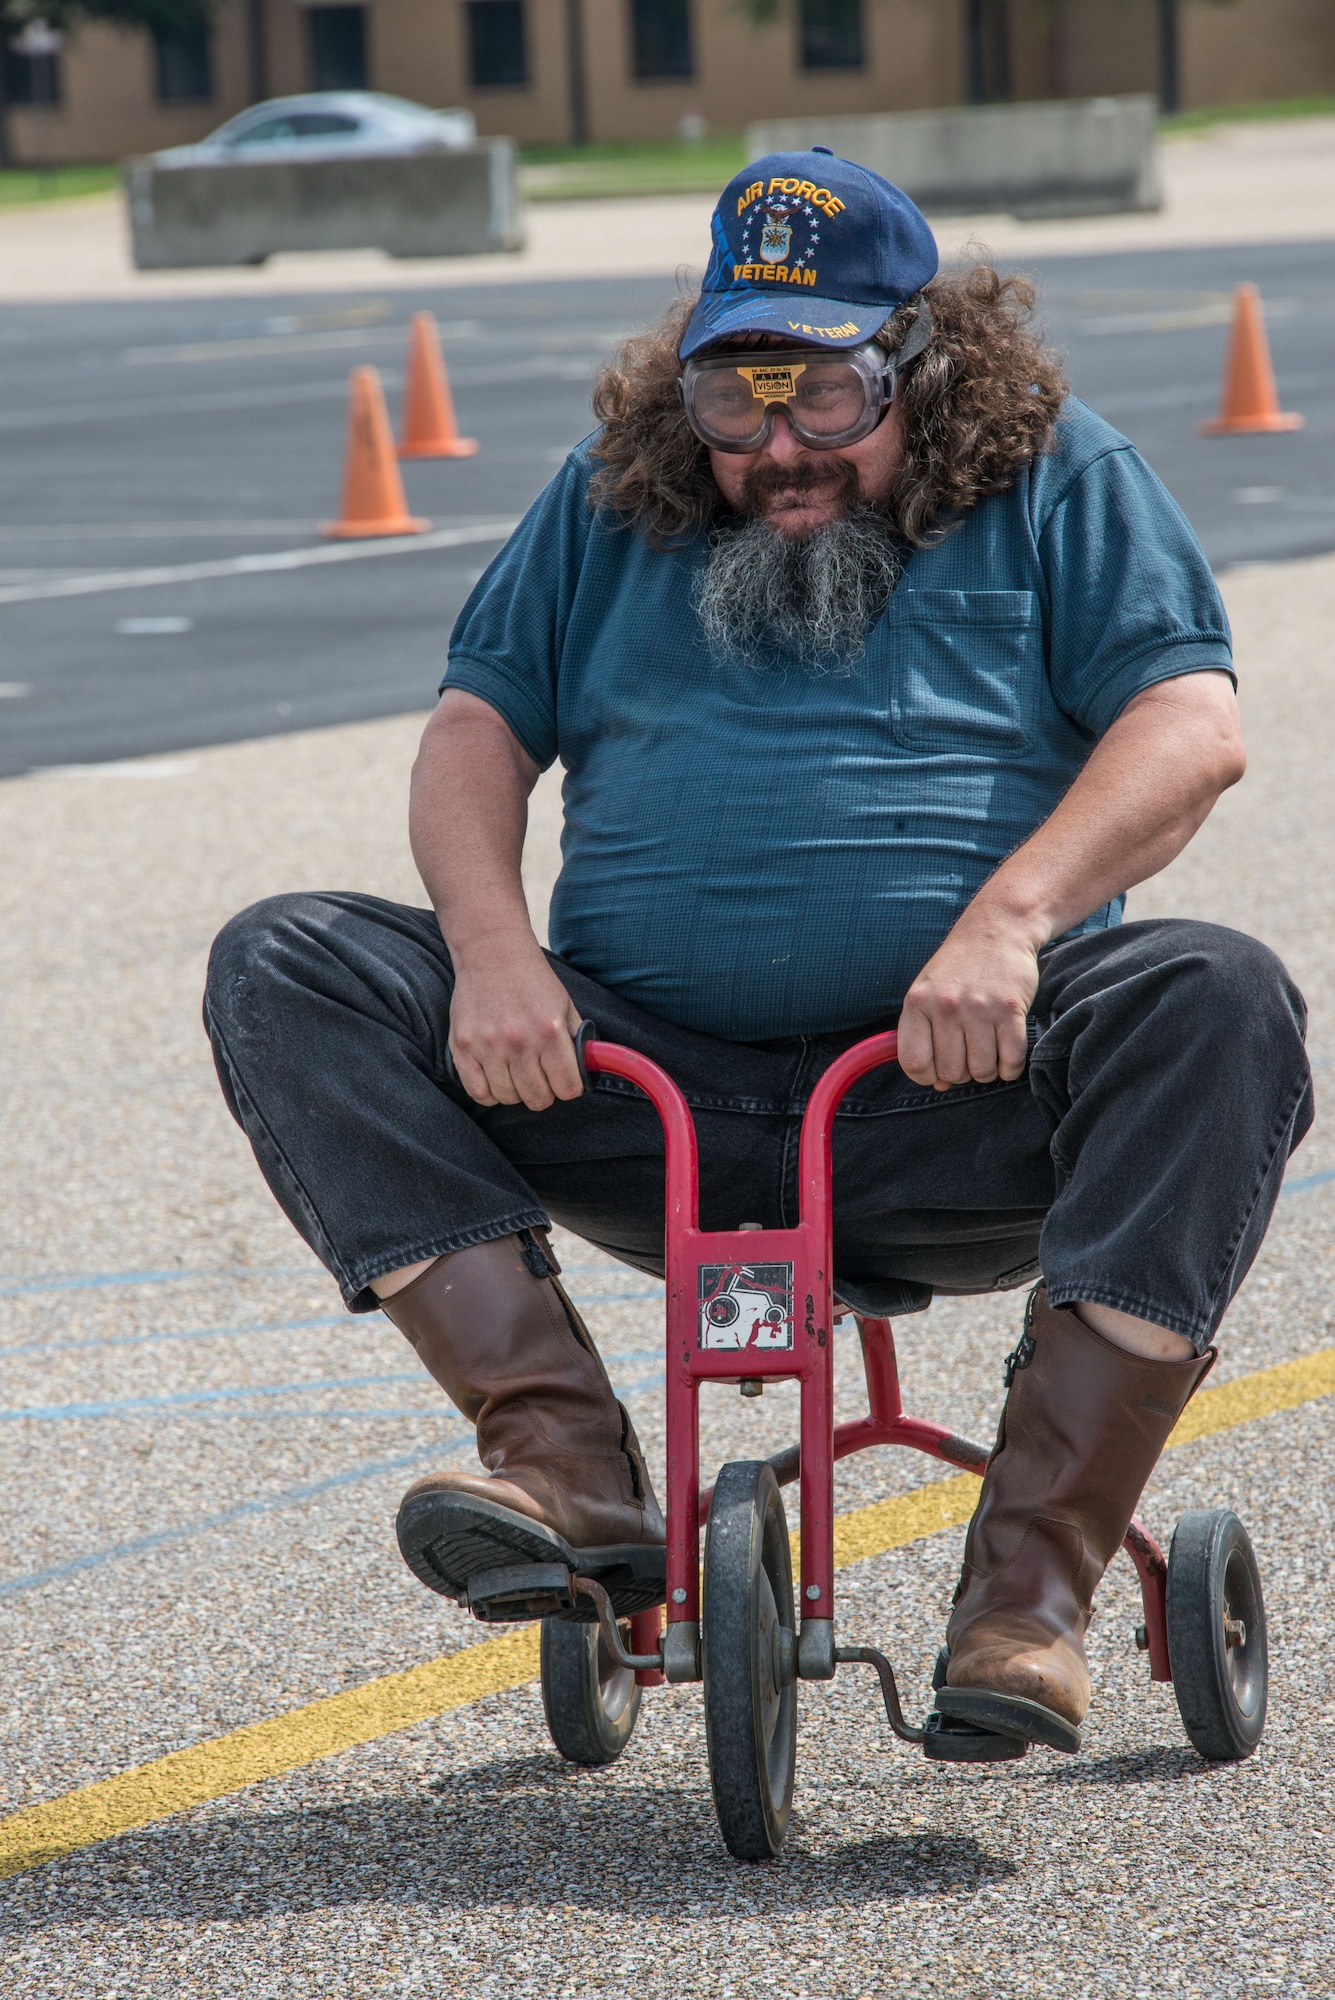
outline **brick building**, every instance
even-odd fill
[[[524,143],[667,137],[688,117],[727,133],[758,117],[916,108],[1009,98],[1017,100],[1150,90],[1187,108],[1335,91],[1335,9],[1328,0],[773,0],[773,19],[756,26],[738,0],[217,0],[211,33],[171,43],[101,25],[84,25],[57,53],[10,50],[3,63],[11,158],[28,163],[105,160],[198,138],[254,99],[318,88],[371,87],[436,106],[467,105],[484,133],[509,133]]]

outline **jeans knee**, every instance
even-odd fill
[[[1301,1045],[1306,1026],[1306,1008],[1302,995],[1278,955],[1258,939],[1222,926],[1194,922],[1182,925],[1180,973],[1187,984],[1191,1009],[1238,1045],[1239,1050],[1277,1042]]]
[[[293,893],[266,898],[237,913],[219,932],[210,952],[205,991],[205,1019],[212,1033],[244,1032],[257,1009],[267,1014],[276,990],[287,984],[301,984],[295,972],[305,942],[320,923],[323,898],[315,894]]]

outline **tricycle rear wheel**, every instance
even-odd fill
[[[555,1747],[566,1761],[591,1768],[614,1762],[628,1744],[639,1713],[641,1694],[633,1672],[613,1660],[597,1624],[574,1622],[555,1616],[542,1620],[540,1644],[541,1687],[546,1720]],[[628,1620],[619,1626],[623,1644],[629,1649],[630,1629]]]
[[[1203,1758],[1237,1762],[1253,1754],[1265,1727],[1268,1687],[1268,1657],[1265,1612],[1258,1565],[1245,1527],[1230,1509],[1188,1511],[1179,1522],[1171,1543],[1167,1575],[1167,1635],[1174,1690],[1186,1734]]]
[[[790,1547],[782,1498],[771,1466],[763,1460],[725,1465],[714,1488],[705,1543],[702,1618],[702,1670],[708,1757],[716,1809],[725,1844],[734,1858],[767,1861],[781,1850],[790,1819],[795,1773],[796,1725],[796,1628]]]

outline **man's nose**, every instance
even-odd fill
[[[806,449],[794,433],[786,410],[781,406],[775,406],[772,411],[772,420],[770,436],[764,448],[764,455],[777,462],[788,463],[806,454]]]

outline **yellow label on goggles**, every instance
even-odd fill
[[[750,382],[754,396],[763,402],[788,402],[798,394],[797,378],[806,371],[806,364],[740,366],[735,371]]]

